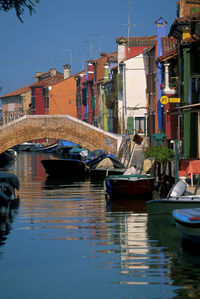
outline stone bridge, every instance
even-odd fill
[[[122,138],[114,134],[109,133],[87,123],[68,115],[26,115],[0,127],[0,154],[6,150],[24,142],[44,138],[53,138],[70,141],[76,143],[89,150],[92,151],[96,149],[102,149],[106,150],[110,153],[117,154]]]

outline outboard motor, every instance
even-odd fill
[[[186,191],[187,185],[184,181],[181,180],[180,179],[176,185],[172,187],[167,196],[167,198],[171,197],[175,197],[176,198],[184,195],[185,191]]]

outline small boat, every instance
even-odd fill
[[[50,145],[45,145],[45,146],[41,144],[38,143],[38,144],[31,145],[29,148],[29,151],[32,152],[44,152],[49,153],[55,151],[58,144],[59,143],[55,143]]]
[[[105,179],[104,183],[106,196],[111,199],[119,199],[123,198],[127,199],[130,198],[135,199],[136,197],[138,198],[142,198],[147,197],[151,198],[153,194],[153,189],[154,185],[155,177],[149,174],[134,174],[126,175],[122,174],[124,175],[119,175],[109,176],[109,177]]]
[[[186,189],[187,187],[186,183],[181,180],[179,180],[179,182],[171,189],[166,198],[157,199],[153,199],[149,201],[146,202],[147,211],[149,215],[172,215],[172,211],[176,209],[187,208],[193,208],[200,207],[200,195],[195,195],[191,194],[183,195],[187,192]]]
[[[177,229],[180,233],[183,239],[187,240],[200,244],[200,206],[199,208],[181,209],[173,210],[172,214],[175,220]]]
[[[25,142],[23,143],[18,145],[13,148],[17,151],[28,151],[30,147],[34,145],[34,143],[30,142]]]
[[[93,159],[87,160],[85,161],[90,170],[90,176],[93,178],[98,178],[105,179],[107,176],[112,175],[119,175],[123,174],[126,170],[124,166],[114,155],[110,155],[105,153],[102,153],[102,154]],[[96,153],[94,152],[93,152],[94,154]]]
[[[77,177],[84,176],[88,173],[89,169],[84,161],[77,159],[43,159],[45,160],[41,160],[41,162],[47,174],[47,175],[57,177]]]
[[[54,152],[54,154],[63,158],[70,158],[70,156],[69,151],[74,147],[79,145],[77,144],[69,141],[63,140],[59,140],[58,146],[57,147]]]

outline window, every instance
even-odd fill
[[[135,133],[144,133],[145,135],[146,131],[146,119],[143,115],[143,117],[135,117],[135,127],[134,125],[135,129]]]

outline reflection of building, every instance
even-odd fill
[[[124,226],[124,232],[120,231],[121,236],[120,240],[121,244],[120,243],[121,249],[121,274],[129,274],[131,270],[136,272],[140,270],[145,272],[145,270],[149,268],[148,262],[149,256],[148,240],[146,232],[147,216],[146,214],[133,214],[126,215]],[[125,282],[128,284],[136,284],[131,278],[130,281]],[[146,279],[140,284],[147,284]]]

